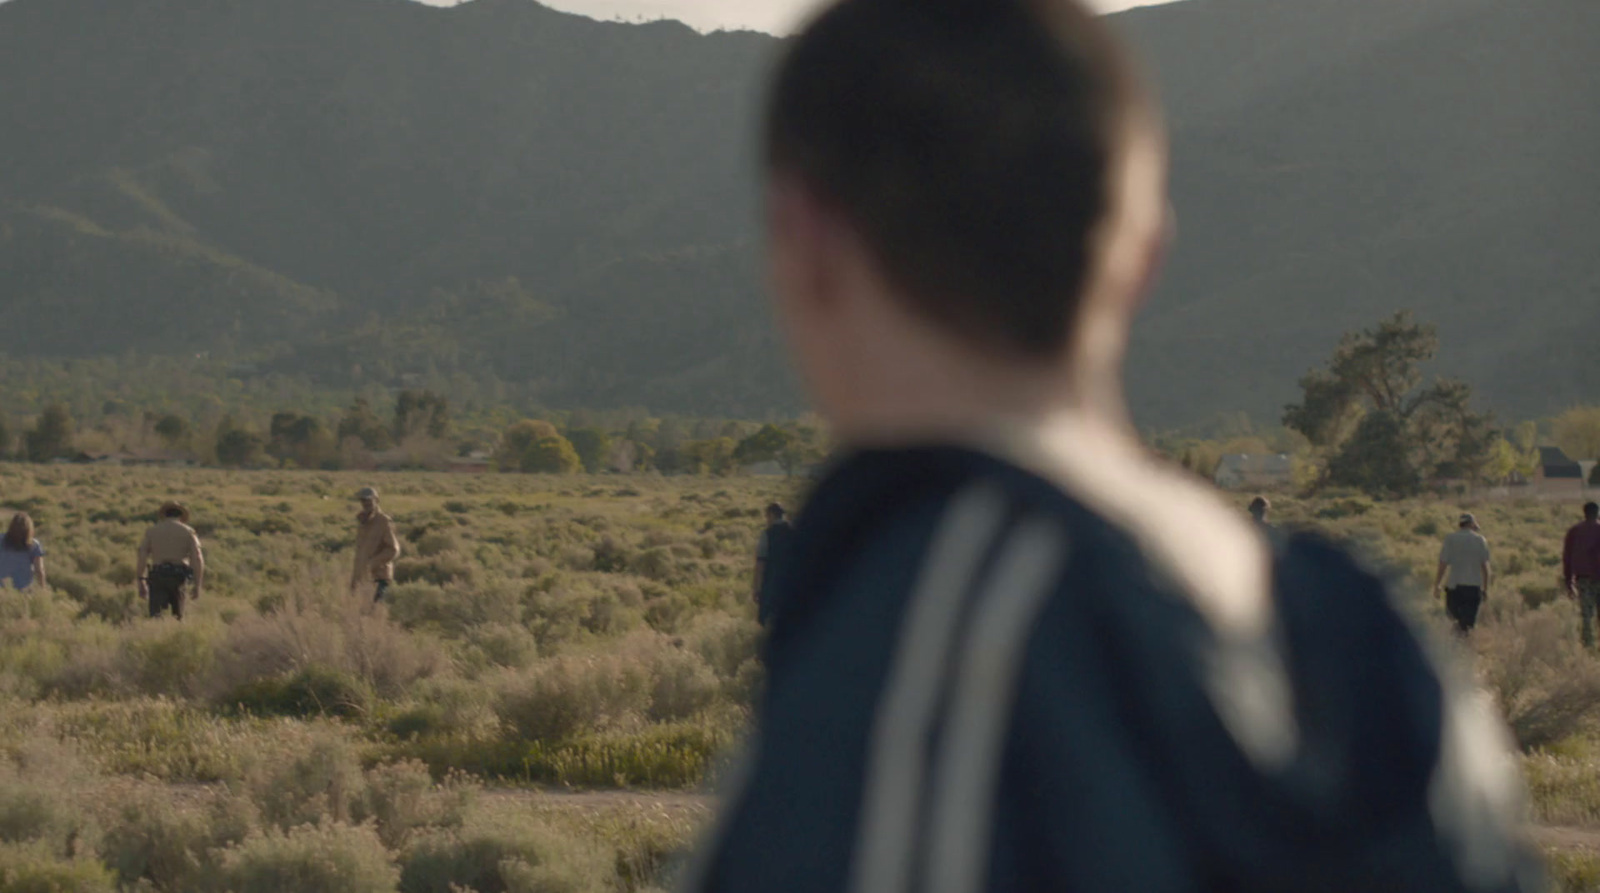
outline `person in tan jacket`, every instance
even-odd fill
[[[393,580],[394,562],[400,553],[400,543],[394,531],[393,519],[379,509],[379,498],[376,489],[367,486],[355,494],[363,509],[357,517],[358,524],[354,566],[351,581],[351,592],[357,592],[366,583],[373,583],[375,587],[374,602],[382,601]]]
[[[196,531],[189,525],[190,515],[188,509],[180,503],[170,500],[159,508],[160,521],[147,531],[138,549],[136,571],[140,597],[148,602],[150,618],[159,617],[169,606],[174,617],[181,620],[184,614],[186,585],[193,582],[192,598],[198,600],[202,591],[205,565],[201,543]]]

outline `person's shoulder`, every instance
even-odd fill
[[[34,539],[30,545],[30,553],[37,557],[45,556],[46,552],[44,545],[39,539]]]

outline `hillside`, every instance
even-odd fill
[[[756,415],[799,407],[761,300],[751,146],[762,74],[779,43],[754,33],[701,35],[677,24],[616,25],[556,12],[528,0],[476,0],[448,9],[390,0],[11,0],[0,4],[0,120],[8,121],[0,185],[0,313],[29,321],[0,333],[0,350],[13,356],[73,357],[210,352],[339,387],[381,384],[408,374],[461,374],[528,384],[550,405],[645,406],[664,411]],[[1403,306],[1439,322],[1445,343],[1440,369],[1469,377],[1504,415],[1533,415],[1600,392],[1600,348],[1569,333],[1600,332],[1600,171],[1593,163],[1600,140],[1600,77],[1589,58],[1600,41],[1600,5],[1588,0],[1193,0],[1116,17],[1153,58],[1173,115],[1180,236],[1165,283],[1143,318],[1130,367],[1131,395],[1144,422],[1167,427],[1239,408],[1269,418],[1293,393],[1293,380],[1345,331]]]

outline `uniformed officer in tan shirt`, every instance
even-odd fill
[[[193,582],[192,598],[198,599],[203,591],[204,559],[200,539],[189,523],[190,516],[187,508],[178,502],[170,501],[160,507],[161,520],[147,532],[138,549],[136,575],[139,581],[139,596],[148,601],[150,617],[159,617],[169,606],[175,617],[181,620],[184,612],[186,584]]]
[[[392,518],[380,510],[378,503],[378,493],[374,488],[366,487],[355,494],[363,509],[357,517],[358,528],[357,532],[354,565],[351,581],[352,592],[356,592],[365,584],[373,584],[375,588],[374,601],[382,601],[393,579],[394,563],[400,552],[400,544],[394,530]]]

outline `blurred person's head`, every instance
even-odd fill
[[[816,403],[847,442],[890,433],[900,417],[913,426],[960,402],[1002,414],[1034,412],[1049,404],[1078,403],[1122,412],[1119,369],[1132,317],[1154,274],[1166,232],[1165,147],[1158,109],[1127,53],[1105,24],[1074,0],[841,0],[827,7],[790,47],[771,92],[766,128],[771,273],[779,314]]]
[[[370,513],[376,509],[379,503],[379,495],[377,490],[372,487],[363,487],[356,494],[356,499],[362,508],[364,512]]]
[[[1256,496],[1249,505],[1249,512],[1257,521],[1264,521],[1270,512],[1271,505],[1269,500],[1263,496]]]
[[[1584,517],[1588,520],[1600,520],[1600,504],[1590,501],[1583,506]]]
[[[1471,530],[1476,531],[1480,529],[1474,515],[1470,513],[1462,513],[1459,519],[1459,528],[1465,530]]]
[[[765,514],[769,523],[776,523],[782,521],[786,516],[786,509],[780,504],[775,502],[768,505],[765,510]]]
[[[12,518],[4,538],[4,544],[5,548],[16,551],[25,551],[31,548],[34,541],[34,524],[30,516],[24,512],[17,512]]]

